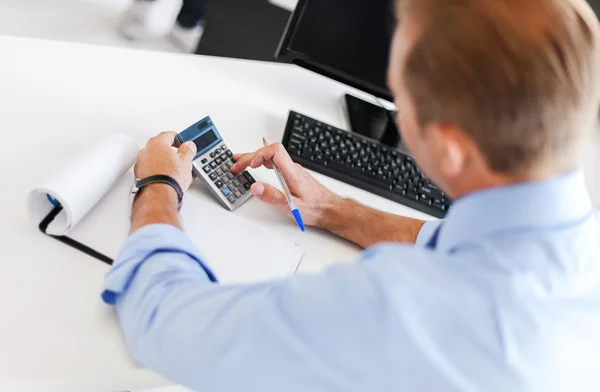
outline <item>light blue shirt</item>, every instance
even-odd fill
[[[425,224],[415,245],[381,244],[363,252],[357,263],[333,266],[318,276],[299,276],[257,285],[220,286],[202,255],[182,232],[168,225],[152,225],[133,233],[106,278],[103,299],[114,306],[134,358],[141,364],[197,391],[316,391],[521,392],[600,392],[600,220],[593,208],[581,172],[573,172],[545,182],[518,185],[476,192],[455,202],[444,221]]]

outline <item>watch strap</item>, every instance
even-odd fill
[[[136,179],[135,185],[138,189],[137,195],[141,192],[142,188],[146,186],[151,184],[160,183],[169,185],[174,188],[177,193],[178,197],[178,204],[181,205],[183,197],[183,191],[181,187],[177,181],[172,177],[165,175],[160,174],[158,175],[154,175],[141,179]]]

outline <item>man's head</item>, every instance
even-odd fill
[[[581,144],[598,119],[600,104],[600,28],[596,16],[584,0],[401,0],[398,5],[399,23],[392,47],[389,71],[390,87],[395,95],[399,113],[398,121],[405,141],[425,173],[441,186],[451,197],[456,198],[478,189],[519,181],[542,179],[576,167]]]

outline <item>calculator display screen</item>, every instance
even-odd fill
[[[204,133],[195,139],[193,140],[197,148],[198,153],[199,152],[203,150],[217,140],[218,138],[217,134],[212,130],[209,131]]]

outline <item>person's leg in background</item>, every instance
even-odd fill
[[[174,43],[182,48],[187,52],[194,52],[197,46],[203,32],[205,16],[210,0],[184,0],[175,24],[169,36]]]
[[[178,46],[186,52],[194,52],[201,37],[202,33],[204,17],[210,0],[183,0],[183,3],[174,25],[169,35],[174,44]],[[137,40],[153,38],[151,33],[149,32],[148,23],[149,16],[156,6],[156,0],[135,0],[129,9],[125,13],[120,28],[122,35],[131,40]]]

